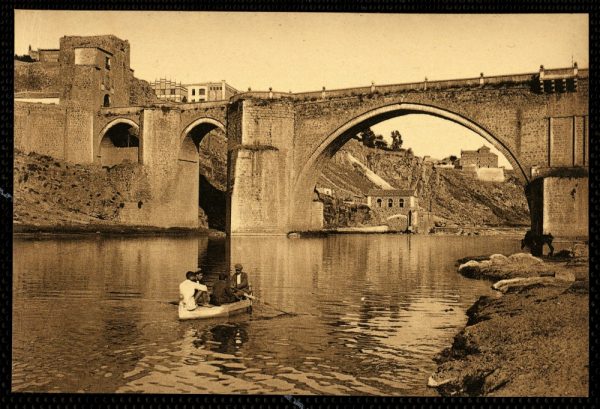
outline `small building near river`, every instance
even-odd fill
[[[388,226],[390,230],[414,232],[418,231],[418,201],[415,190],[410,189],[373,189],[368,192],[367,199],[367,204],[371,209],[372,213],[379,218],[379,222]]]

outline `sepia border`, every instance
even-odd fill
[[[0,238],[2,245],[0,252],[0,314],[1,318],[0,343],[2,353],[0,367],[0,407],[29,407],[73,408],[96,403],[105,408],[169,408],[178,407],[191,408],[206,407],[217,408],[238,406],[268,408],[285,407],[302,409],[316,407],[338,408],[353,407],[391,407],[432,408],[441,405],[467,408],[524,406],[529,407],[567,406],[571,408],[598,405],[597,383],[598,357],[598,278],[593,270],[598,259],[597,249],[599,200],[597,188],[599,182],[595,166],[598,162],[600,135],[598,128],[598,106],[594,103],[598,96],[598,83],[595,75],[598,62],[598,6],[591,0],[525,0],[504,1],[484,0],[444,1],[408,0],[284,1],[277,0],[219,1],[163,0],[101,1],[6,0],[0,3],[1,19],[1,70],[0,89],[2,97],[0,101],[0,213],[2,218]],[[439,13],[590,13],[590,67],[591,75],[590,133],[595,142],[590,145],[590,259],[590,363],[589,398],[558,399],[552,398],[473,398],[457,399],[437,397],[430,398],[338,397],[323,396],[205,395],[57,394],[11,393],[11,372],[12,260],[12,224],[13,100],[14,8],[27,9],[124,10],[172,10],[338,12],[380,13],[384,12]]]

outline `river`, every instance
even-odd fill
[[[519,239],[502,236],[335,235],[323,238],[247,237],[228,240],[202,237],[100,237],[28,239],[13,239],[13,306],[12,391],[286,394],[401,395],[427,395],[426,381],[437,365],[431,359],[449,344],[466,321],[465,310],[481,295],[490,293],[489,283],[464,278],[456,273],[455,259],[471,255],[518,252]],[[185,271],[201,266],[211,276],[237,262],[245,264],[255,295],[276,308],[258,302],[250,314],[208,321],[177,321],[177,308],[168,302],[178,300],[178,285],[184,278]],[[295,314],[282,314],[279,309]]]

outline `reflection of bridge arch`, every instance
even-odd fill
[[[97,156],[103,166],[110,166],[124,162],[130,162],[139,163],[139,148],[140,142],[139,125],[131,119],[119,117],[111,121],[103,127],[99,134],[98,143],[96,147]]]

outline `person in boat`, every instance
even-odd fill
[[[208,288],[199,282],[201,278],[202,274],[200,270],[196,271],[197,272],[191,271],[186,272],[186,280],[181,283],[179,287],[180,293],[180,304],[181,302],[186,310],[190,311],[196,309],[198,305],[206,305],[208,302]]]
[[[243,271],[243,267],[240,263],[236,263],[234,267],[236,272],[231,276],[230,281],[230,286],[234,294],[237,299],[243,299],[245,294],[250,293],[250,288],[247,273]]]
[[[214,284],[212,288],[212,292],[210,298],[210,303],[214,305],[219,306],[223,304],[235,302],[237,299],[231,287],[227,280],[228,273],[223,272],[219,274],[218,280]]]

